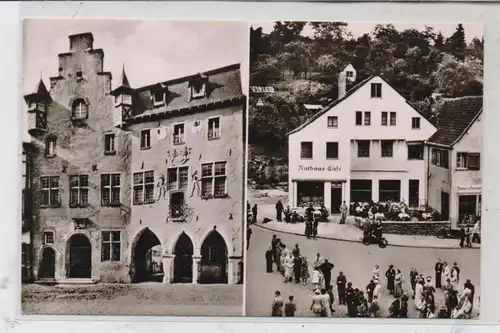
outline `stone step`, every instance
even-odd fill
[[[96,282],[89,278],[69,278],[67,279],[63,279],[58,281],[58,284],[61,285],[86,285],[95,284]]]

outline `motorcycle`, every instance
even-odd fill
[[[388,242],[385,237],[378,238],[372,235],[365,235],[363,238],[362,243],[367,246],[372,244],[376,244],[381,248],[383,248],[387,247],[388,243]]]

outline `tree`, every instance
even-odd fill
[[[433,76],[437,85],[439,92],[443,93],[445,96],[456,97],[482,94],[483,68],[481,61],[478,59],[473,59],[468,57],[461,61],[446,53]]]
[[[458,24],[456,30],[446,41],[447,47],[449,51],[456,59],[460,60],[464,60],[466,55],[466,48],[467,48],[465,36],[465,32],[462,24]]]

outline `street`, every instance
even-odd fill
[[[276,290],[281,291],[283,299],[287,300],[290,295],[294,295],[297,306],[296,316],[305,317],[312,316],[310,309],[312,290],[311,283],[306,287],[293,283],[284,283],[281,274],[275,272],[266,274],[265,263],[265,252],[270,245],[272,236],[275,233],[287,247],[292,248],[298,243],[302,254],[306,256],[310,266],[316,257],[316,253],[320,253],[322,258],[326,258],[336,266],[332,271],[332,284],[334,284],[339,271],[343,272],[349,282],[353,282],[353,287],[364,291],[371,277],[374,264],[378,264],[381,269],[382,296],[380,301],[381,317],[388,317],[388,308],[394,298],[385,290],[386,284],[384,274],[390,264],[394,265],[394,269],[400,269],[404,276],[403,290],[411,297],[412,293],[409,281],[410,268],[415,267],[420,274],[434,278],[434,266],[438,257],[450,264],[457,262],[461,270],[460,279],[461,287],[467,278],[476,286],[476,293],[472,317],[477,318],[479,307],[478,296],[480,296],[480,251],[476,249],[442,249],[399,247],[388,246],[384,250],[375,245],[367,246],[360,243],[319,239],[311,240],[304,237],[269,231],[252,225],[252,231],[247,258],[246,297],[246,316],[270,316],[273,297]],[[346,307],[335,304],[333,317],[346,317]],[[416,319],[416,311],[410,297],[408,317]],[[435,294],[437,308],[443,303],[443,292],[439,290]],[[335,301],[338,302],[337,295],[335,290]]]
[[[140,284],[102,284],[79,286],[69,285],[45,286],[33,284],[22,286],[22,314],[30,314],[45,315],[49,314],[66,315],[131,315],[154,316],[242,316],[243,285],[202,285],[180,284],[142,283]]]

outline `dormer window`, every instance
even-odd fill
[[[200,78],[190,82],[190,88],[191,98],[193,99],[202,98],[206,97],[206,90],[207,82],[206,78]]]
[[[88,118],[88,106],[86,102],[82,99],[78,99],[73,102],[72,107],[72,120],[84,120]]]
[[[347,79],[348,78],[352,78],[354,76],[354,72],[352,71],[347,71],[346,74]]]
[[[158,91],[153,93],[153,102],[155,106],[165,105],[165,93],[162,91]]]

